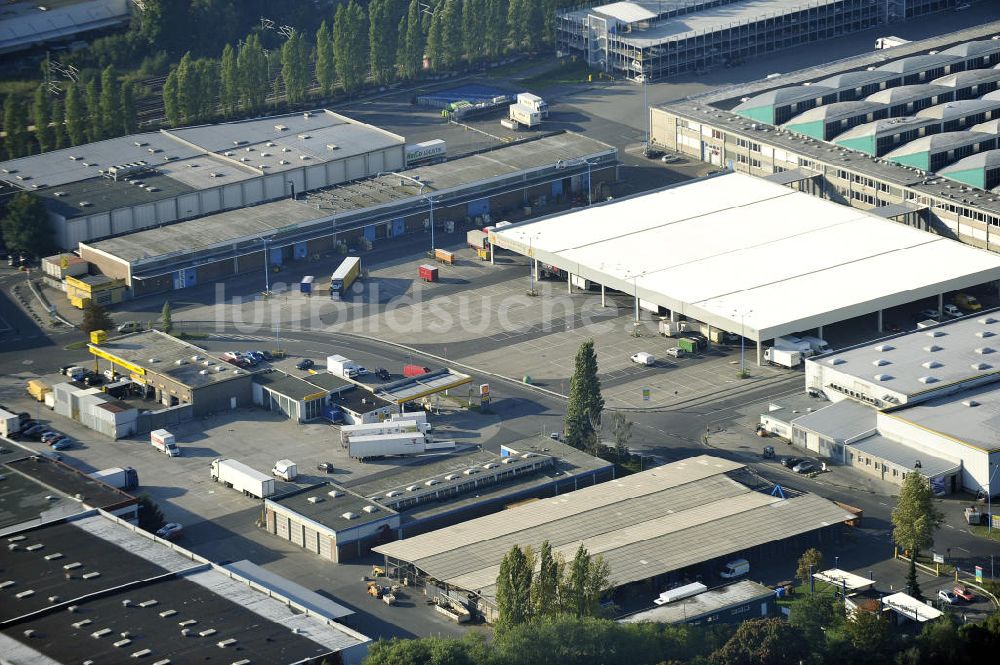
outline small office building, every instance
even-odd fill
[[[279,411],[295,421],[301,423],[319,419],[325,416],[332,397],[342,392],[356,389],[353,385],[330,374],[318,374],[300,378],[278,371],[256,373],[253,380],[253,403],[267,410]],[[312,381],[313,377],[330,377],[324,381]]]
[[[762,618],[778,614],[777,597],[775,590],[749,580],[744,580],[735,583],[704,591],[695,595],[635,613],[618,621],[622,623],[640,623],[644,622],[695,625],[720,624],[718,623],[737,624],[751,618]]]

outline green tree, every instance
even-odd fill
[[[616,411],[612,416],[611,429],[612,439],[614,444],[615,456],[615,462],[620,465],[624,463],[630,455],[629,444],[631,438],[633,423],[625,418],[624,414]]]
[[[83,308],[83,313],[82,320],[79,327],[82,332],[88,334],[96,330],[110,330],[113,325],[113,321],[107,311],[99,304],[96,301],[88,299]]]
[[[522,9],[524,13],[522,26],[524,31],[522,42],[526,49],[531,52],[536,51],[541,47],[545,36],[545,19],[544,8],[542,0],[523,0]]]
[[[559,607],[559,592],[562,575],[562,568],[561,563],[553,554],[551,544],[547,540],[542,543],[539,554],[540,566],[538,571],[533,580],[530,593],[532,612],[534,617],[550,616],[558,613]]]
[[[896,544],[906,549],[911,559],[912,582],[915,588],[910,590],[919,594],[919,588],[916,584],[916,575],[914,562],[921,550],[931,547],[934,541],[934,533],[943,521],[943,516],[933,503],[934,496],[928,479],[918,471],[912,470],[906,474],[896,506],[892,512],[891,519],[893,526],[893,538]]]
[[[55,246],[49,219],[41,200],[31,192],[20,192],[13,197],[7,206],[6,215],[0,221],[0,231],[9,250],[22,252],[36,256],[45,256],[51,253]]]
[[[220,85],[219,94],[223,115],[227,118],[231,118],[237,113],[239,106],[239,72],[237,65],[236,52],[232,45],[227,43],[223,50],[220,65]]]
[[[462,26],[463,48],[465,56],[471,65],[482,59],[484,54],[487,11],[487,0],[465,0],[462,7]]]
[[[84,93],[86,109],[86,123],[85,127],[88,141],[93,142],[98,141],[104,138],[103,131],[104,124],[101,119],[99,86],[96,79],[92,78],[85,84]]]
[[[541,0],[543,28],[542,31],[542,41],[546,44],[550,45],[554,43],[555,37],[556,12],[558,8],[558,4],[557,0]]]
[[[422,15],[419,0],[411,0],[406,17],[406,28],[403,52],[399,62],[403,76],[410,79],[416,78],[423,71],[423,61],[426,44],[426,37],[422,24]]]
[[[190,51],[187,51],[181,59],[176,68],[177,100],[177,109],[182,123],[191,124],[197,119],[198,113],[200,88],[198,80],[198,75]]]
[[[484,30],[484,51],[487,58],[496,58],[504,52],[504,47],[507,34],[507,5],[505,0],[486,0],[486,11],[487,17]]]
[[[12,94],[7,96],[4,106],[3,119],[3,128],[6,133],[5,145],[8,158],[19,158],[29,154],[29,137],[27,131],[28,121],[23,102]]]
[[[809,655],[808,648],[800,631],[794,626],[782,619],[776,618],[750,619],[742,623],[730,639],[719,649],[712,653],[709,660],[714,665],[788,665],[792,663],[805,662]]]
[[[825,634],[831,627],[838,626],[842,621],[844,610],[843,603],[830,595],[821,593],[816,593],[805,596],[796,602],[789,618],[791,624],[802,631],[808,643],[821,650],[821,645],[826,639]]]
[[[815,572],[819,572],[823,559],[822,553],[817,548],[809,548],[799,557],[796,573],[796,578],[805,586],[809,586],[811,579],[811,575]]]
[[[430,68],[436,70],[443,69],[443,48],[444,37],[443,30],[443,11],[440,7],[432,15],[427,33],[426,46],[426,53]]]
[[[237,57],[241,94],[240,96],[245,109],[251,113],[255,113],[263,110],[269,89],[268,70],[268,61],[260,42],[258,35],[254,34],[249,36],[240,48]]]
[[[531,590],[533,574],[533,563],[528,555],[519,547],[515,545],[508,552],[501,561],[498,574],[496,595],[497,617],[495,628],[498,634],[513,627],[526,623],[531,619]]]
[[[173,331],[171,308],[169,300],[166,300],[161,311],[161,328],[162,332],[169,334]]]
[[[282,68],[281,72],[285,85],[286,94],[288,102],[293,104],[301,102],[306,98],[309,80],[308,59],[308,48],[302,35],[299,31],[295,31],[284,43],[281,50]]]
[[[101,73],[101,85],[99,105],[99,119],[101,126],[101,133],[103,137],[108,138],[124,134],[123,128],[124,124],[120,106],[121,98],[115,69],[113,65],[108,65]]]
[[[463,46],[462,31],[462,17],[461,0],[445,0],[443,6],[437,11],[441,13],[440,32],[440,43],[438,47],[441,68],[445,70],[451,70],[458,66],[462,55]]]
[[[122,84],[120,92],[121,128],[124,133],[130,134],[138,131],[138,119],[134,93],[134,85],[131,81],[127,81]]]
[[[35,91],[32,108],[32,117],[35,128],[35,137],[38,143],[40,152],[46,152],[54,148],[54,132],[51,126],[51,105],[48,93],[44,85],[40,85]]]
[[[847,662],[859,665],[871,664],[878,665],[891,661],[896,650],[895,640],[890,636],[888,620],[883,612],[855,611],[851,617],[843,623],[843,632],[848,641],[847,645],[838,650],[838,654],[845,657]]]
[[[63,102],[58,98],[54,97],[51,101],[51,120],[52,124],[51,129],[53,149],[60,149],[68,146],[68,139],[66,135],[65,118],[65,108]]]
[[[165,524],[165,518],[162,512],[158,506],[151,498],[146,495],[142,495],[138,497],[138,527],[153,534]]]
[[[315,74],[323,96],[328,97],[332,96],[336,77],[336,72],[334,60],[333,41],[332,34],[325,20],[321,24],[316,34],[316,51]]]
[[[68,85],[64,111],[67,137],[70,145],[78,145],[86,141],[86,112],[79,84],[74,82]]]
[[[353,94],[363,86],[369,63],[366,56],[369,52],[364,10],[353,0],[346,5],[339,5],[335,15],[333,37],[336,70],[342,86],[347,94]]]
[[[218,64],[215,60],[208,58],[200,58],[194,64],[196,75],[197,93],[195,109],[197,118],[201,121],[205,121],[215,117],[217,110],[217,99],[218,91],[221,87]]]
[[[596,431],[595,426],[600,420],[604,405],[600,382],[597,373],[598,369],[593,340],[588,340],[582,344],[576,356],[574,373],[571,379],[564,431],[566,443],[582,450]]]
[[[173,67],[165,79],[162,91],[164,110],[164,114],[168,124],[175,127],[181,125],[181,114],[178,101],[178,90],[177,69]]]
[[[567,565],[568,573],[563,576],[563,583],[559,594],[563,611],[577,617],[594,616],[598,615],[601,598],[611,588],[608,566],[601,556],[592,557],[581,543],[572,561]]]
[[[397,25],[394,7],[392,0],[370,0],[369,5],[369,59],[373,78],[376,84],[384,85],[392,81],[395,77],[395,60],[398,35],[395,29]]]
[[[514,50],[520,49],[526,38],[525,32],[526,30],[528,9],[526,5],[536,1],[534,0],[509,0],[506,23],[507,29],[506,37],[509,47]]]

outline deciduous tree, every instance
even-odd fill
[[[104,124],[101,119],[99,85],[97,79],[92,78],[85,84],[84,93],[86,112],[86,126],[87,139],[91,142],[98,141],[105,138],[103,134]]]
[[[161,311],[161,328],[162,332],[169,334],[173,329],[171,308],[169,300],[166,300]]]
[[[100,101],[99,101],[101,133],[103,137],[108,138],[120,135],[124,133],[123,129],[124,125],[120,104],[121,100],[116,71],[113,65],[109,65],[102,71],[101,80]]]
[[[496,599],[497,607],[497,619],[494,626],[498,633],[523,624],[531,620],[531,590],[533,574],[533,564],[528,555],[519,547],[515,545],[508,552],[501,561],[497,581]]]
[[[40,152],[46,152],[54,148],[54,134],[51,124],[51,102],[45,85],[41,85],[35,90],[32,107],[32,118],[35,129],[35,136]]]
[[[4,143],[8,157],[13,158],[18,158],[29,154],[27,126],[27,118],[23,102],[12,94],[5,99],[3,114],[3,128],[6,133],[6,137]]]
[[[822,553],[817,548],[808,548],[800,557],[797,564],[796,577],[804,586],[809,586],[811,579],[811,575],[815,572],[819,572],[823,559]]]
[[[574,373],[571,379],[564,431],[566,443],[582,450],[595,432],[594,425],[599,422],[604,408],[604,401],[602,396],[597,363],[593,340],[588,340],[582,344],[576,356]]]
[[[368,52],[366,19],[364,10],[353,0],[347,4],[338,6],[334,21],[334,48],[336,69],[342,86],[347,94],[353,94],[363,86],[369,65],[367,57]]]
[[[94,300],[88,300],[84,306],[82,320],[80,326],[80,330],[86,334],[90,333],[97,330],[109,330],[113,325],[111,317],[103,307]]]
[[[412,79],[418,76],[422,70],[426,44],[426,37],[422,24],[422,16],[419,0],[411,0],[406,16],[406,30],[403,42],[402,54],[399,60],[402,75],[406,78]]]
[[[562,574],[562,564],[553,554],[551,544],[547,540],[542,543],[539,554],[540,567],[532,582],[531,591],[531,601],[532,613],[535,618],[553,615],[559,612],[559,591]]]
[[[893,527],[893,538],[896,544],[906,549],[911,559],[911,591],[920,594],[919,588],[916,583],[915,560],[920,551],[933,545],[935,532],[943,521],[943,515],[934,504],[934,496],[928,479],[918,471],[910,470],[904,480],[896,506],[891,515]]]
[[[121,85],[120,99],[120,108],[123,132],[127,134],[133,133],[138,130],[138,122],[137,111],[134,94],[134,84],[130,81],[126,81]]]
[[[65,120],[67,137],[70,145],[78,145],[86,141],[86,111],[79,84],[75,82],[69,84],[66,95],[65,108]],[[163,96],[166,103],[166,89]]]
[[[800,631],[783,619],[775,618],[750,619],[742,623],[731,638],[719,649],[710,656],[710,662],[714,665],[786,665],[793,663],[805,662],[809,655],[807,646]]]
[[[8,204],[5,217],[0,221],[0,225],[5,245],[12,251],[20,251],[36,256],[44,256],[50,254],[55,245],[49,219],[41,200],[31,192],[22,192],[15,195]]]
[[[168,124],[172,126],[177,126],[181,124],[181,115],[178,102],[178,90],[177,71],[174,67],[167,76],[163,84],[162,94],[164,109],[164,114]]]
[[[239,72],[237,66],[236,52],[232,45],[227,43],[223,49],[220,64],[220,84],[219,95],[223,115],[227,118],[232,118],[236,113],[239,107]]]
[[[336,77],[332,34],[325,20],[324,20],[317,31],[316,36],[316,51],[315,74],[323,96],[328,97],[332,96]]]

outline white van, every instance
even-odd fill
[[[631,361],[640,365],[651,366],[655,364],[655,359],[653,355],[647,352],[639,352],[634,354],[630,357]]]
[[[748,574],[750,569],[750,564],[748,560],[744,559],[736,559],[726,563],[723,569],[719,574],[722,579],[733,579]]]

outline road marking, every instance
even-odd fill
[[[948,523],[944,524],[945,527],[951,529],[955,529],[955,527],[950,524],[946,524]]]

